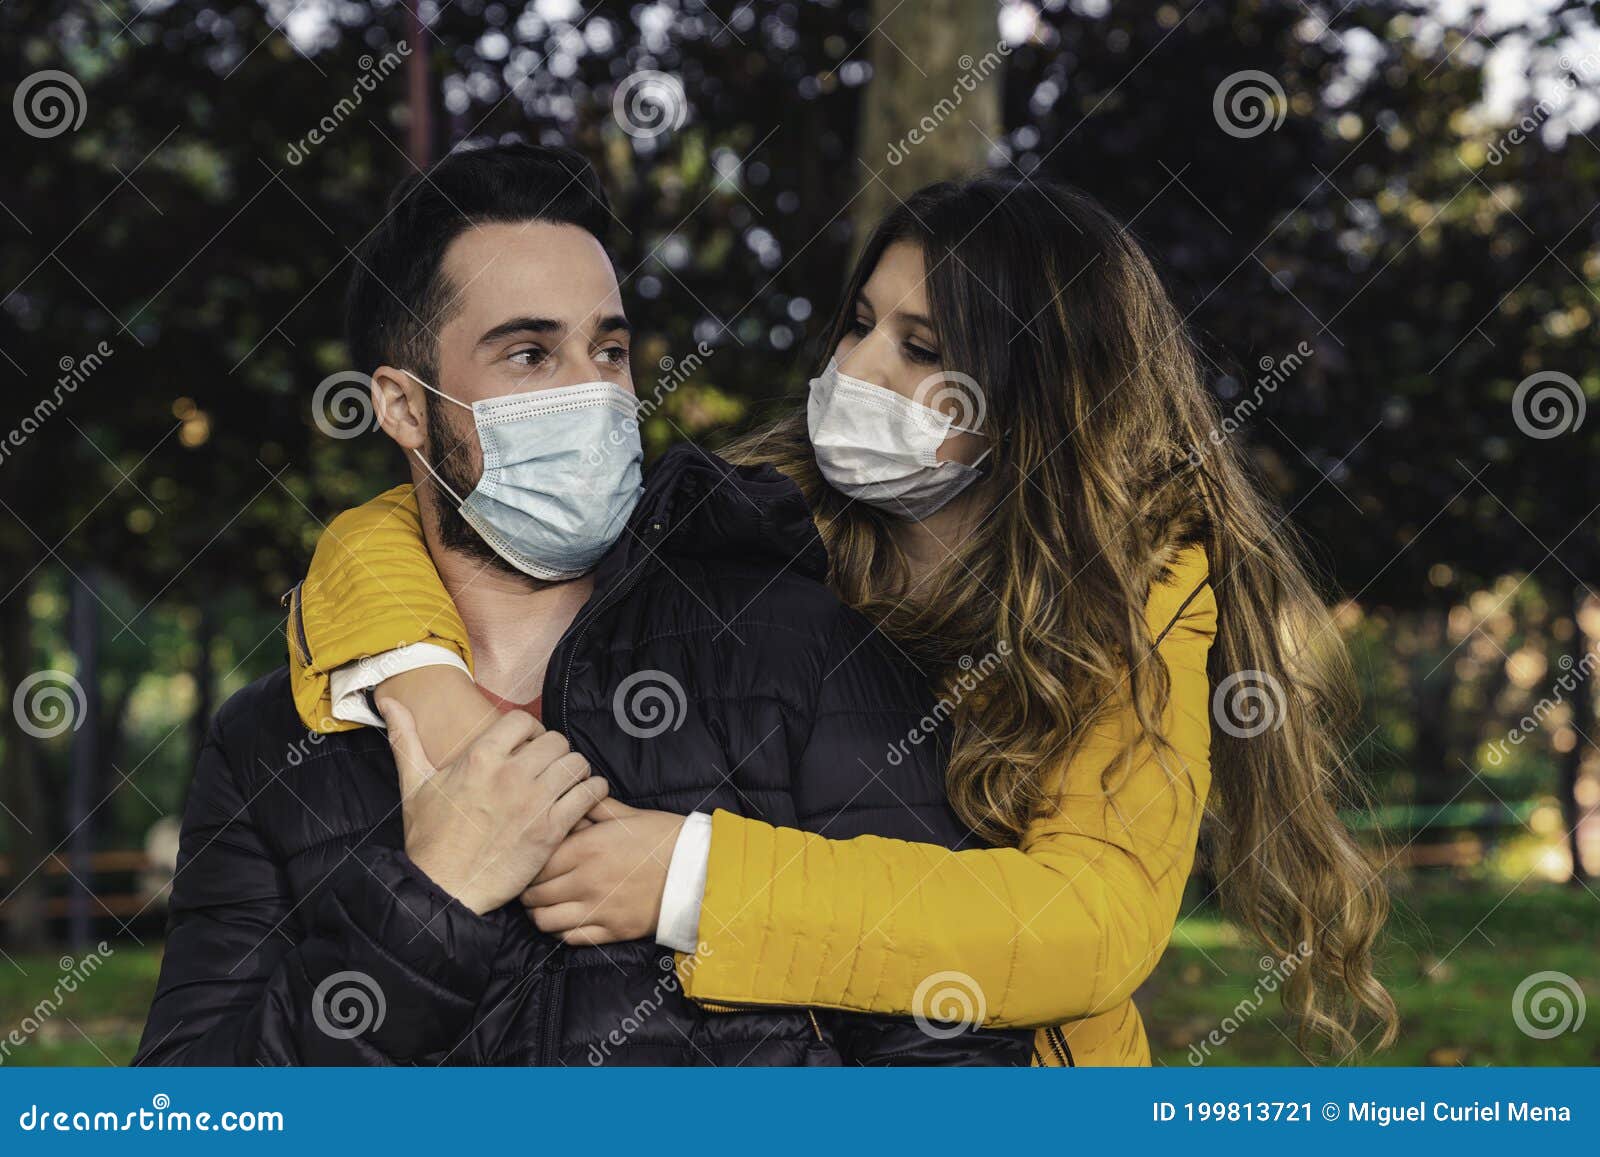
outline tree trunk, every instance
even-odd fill
[[[853,209],[858,248],[874,224],[903,198],[927,183],[957,177],[986,166],[993,143],[1000,142],[1001,87],[1008,48],[998,34],[998,6],[990,0],[871,0],[870,17],[874,31],[870,48],[872,78],[863,97],[859,145],[861,193]]]
[[[1445,658],[1450,648],[1447,607],[1430,605],[1417,612],[1417,627],[1420,638],[1413,670],[1413,698],[1414,744],[1409,758],[1415,785],[1411,796],[1417,808],[1418,822],[1436,825],[1433,831],[1419,832],[1413,829],[1406,833],[1419,848],[1451,842],[1452,834],[1437,813],[1460,797],[1469,773],[1455,758],[1459,749],[1452,732],[1452,701],[1457,682],[1454,660]]]
[[[72,587],[70,613],[70,638],[77,662],[77,675],[84,692],[85,717],[73,731],[66,821],[69,838],[68,858],[72,874],[68,880],[68,944],[79,951],[91,942],[92,923],[100,910],[94,898],[93,846],[93,813],[100,776],[100,698],[98,577],[92,567],[85,567]]]
[[[38,742],[20,729],[12,701],[18,687],[34,670],[29,598],[34,584],[30,577],[17,586],[0,605],[0,670],[3,674],[0,705],[6,719],[3,772],[0,784],[0,824],[4,825],[10,869],[0,887],[8,943],[20,952],[37,951],[46,943],[44,876],[36,870],[47,851],[36,760]]]
[[[207,735],[214,706],[212,654],[215,632],[215,614],[209,607],[203,604],[200,609],[195,643],[197,650],[193,674],[196,690],[195,710],[190,721],[190,765],[197,761]]]
[[[1585,758],[1591,743],[1600,732],[1600,718],[1597,718],[1592,670],[1595,660],[1591,649],[1593,642],[1582,625],[1586,590],[1575,587],[1570,589],[1568,611],[1573,624],[1571,667],[1566,674],[1576,682],[1569,694],[1573,725],[1578,734],[1571,748],[1560,756],[1557,792],[1572,865],[1571,884],[1581,887],[1588,878],[1581,852],[1580,826],[1585,811],[1577,796]]]

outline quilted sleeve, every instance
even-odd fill
[[[471,668],[472,659],[466,629],[433,564],[422,535],[420,511],[411,485],[399,486],[335,518],[320,535],[306,579],[292,592],[288,631],[292,694],[302,723],[313,731],[328,732],[354,729],[358,724],[334,719],[329,675],[337,668],[411,644],[427,642],[453,651]]]
[[[1017,848],[953,851],[939,846],[867,836],[841,841],[716,811],[699,937],[712,948],[684,978],[686,994],[697,1000],[746,1005],[797,1005],[901,1015],[916,1014],[933,978],[959,974],[988,1026],[1043,1027],[1112,1011],[1124,1004],[1153,967],[1170,937],[1194,856],[1201,813],[1210,786],[1209,649],[1216,630],[1216,607],[1202,553],[1196,548],[1181,558],[1170,581],[1152,593],[1149,615],[1153,630],[1167,629],[1158,649],[1172,680],[1164,731],[1173,749],[1160,753],[1143,745],[1112,795],[1101,789],[1101,776],[1134,733],[1131,708],[1110,713],[1055,782],[1057,810],[1034,824]]]
[[[248,791],[236,778],[216,724],[199,758],[185,813],[178,866],[172,890],[170,926],[157,989],[135,1065],[399,1065],[445,1055],[470,1033],[474,1011],[487,987],[499,929],[443,892],[399,850],[369,845],[349,849],[314,892],[297,903],[289,893],[283,870],[254,823]]]

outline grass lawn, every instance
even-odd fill
[[[1379,975],[1398,1005],[1402,1024],[1396,1046],[1364,1063],[1398,1065],[1600,1065],[1600,1008],[1584,1018],[1578,1029],[1540,1040],[1521,1031],[1513,1014],[1513,994],[1529,975],[1550,970],[1568,975],[1588,998],[1600,997],[1600,899],[1584,889],[1547,886],[1509,891],[1502,885],[1438,880],[1395,895]],[[1305,1063],[1274,992],[1249,1011],[1264,976],[1260,951],[1241,942],[1236,929],[1214,916],[1194,916],[1180,922],[1170,949],[1138,998],[1150,1036],[1154,1061],[1172,1065],[1288,1065]],[[1222,1022],[1247,1000],[1240,1026],[1230,1036]],[[1205,1051],[1208,1036],[1215,1029],[1227,1039]],[[1533,1016],[1531,1028],[1550,1024]]]
[[[1581,889],[1547,887],[1507,892],[1492,885],[1438,881],[1397,897],[1381,974],[1402,1010],[1400,1043],[1374,1063],[1418,1065],[1600,1065],[1600,1009],[1579,1028],[1542,1041],[1523,1033],[1512,1015],[1512,995],[1523,978],[1542,970],[1566,973],[1590,996],[1600,996],[1600,899]],[[1273,993],[1253,1012],[1247,1006],[1264,977],[1259,951],[1242,942],[1235,929],[1212,914],[1198,914],[1181,921],[1169,951],[1139,997],[1157,1064],[1188,1065],[1214,1030],[1226,1039],[1209,1045],[1203,1064],[1304,1064]],[[132,1056],[159,967],[159,949],[124,943],[18,1047],[5,1039],[53,991],[63,972],[58,956],[0,958],[0,1063],[15,1065],[123,1065]],[[1228,1019],[1247,1001],[1236,1025]]]

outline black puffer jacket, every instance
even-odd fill
[[[137,1063],[838,1065],[842,1063],[1021,1064],[1029,1060],[1028,1033],[975,1032],[936,1040],[908,1022],[811,1010],[730,1012],[701,1009],[682,996],[670,952],[644,940],[600,948],[569,948],[536,930],[514,903],[480,918],[433,885],[405,856],[396,773],[384,735],[371,729],[319,736],[299,726],[284,670],[241,690],[219,712],[199,761],[186,812],[166,956]],[[687,446],[661,459],[624,537],[597,569],[595,593],[556,648],[544,683],[544,715],[631,805],[683,812],[720,808],[841,838],[870,833],[957,846],[968,836],[943,799],[940,749],[923,743],[895,766],[884,755],[929,709],[919,677],[819,583],[827,560],[798,491],[773,471],[740,470]],[[630,694],[664,687],[666,715],[628,714]]]

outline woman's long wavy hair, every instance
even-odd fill
[[[1204,545],[1220,618],[1208,671],[1213,687],[1241,672],[1283,717],[1258,735],[1253,727],[1213,728],[1213,782],[1204,847],[1226,911],[1252,929],[1279,958],[1300,957],[1283,993],[1306,1047],[1344,1059],[1354,1057],[1363,1012],[1378,1019],[1384,1048],[1395,1036],[1395,1005],[1374,975],[1371,952],[1389,909],[1381,877],[1340,819],[1339,807],[1364,798],[1344,769],[1342,742],[1356,703],[1348,657],[1291,534],[1253,477],[1202,380],[1193,341],[1147,256],[1114,218],[1085,194],[1021,177],[986,175],[924,188],[881,221],[863,248],[827,342],[831,353],[853,319],[856,296],[889,245],[910,241],[923,251],[929,304],[944,369],[970,374],[984,393],[992,451],[974,495],[985,515],[915,590],[888,516],[827,486],[816,467],[803,412],[734,442],[730,459],[773,464],[803,488],[830,554],[834,589],[944,681],[959,676],[962,664],[999,649],[1008,658],[955,707],[948,795],[965,822],[993,843],[1016,843],[1031,821],[1050,808],[1051,772],[1070,760],[1111,706],[1132,704],[1146,750],[1170,751],[1161,731],[1170,682],[1145,614],[1148,594],[1180,547]],[[1101,785],[1110,794],[1122,765],[1106,768]]]

